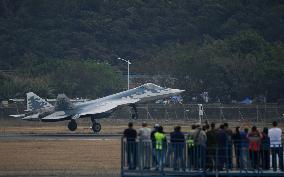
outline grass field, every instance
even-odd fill
[[[48,140],[46,141],[0,141],[0,176],[41,176],[39,175],[50,176],[54,175],[57,176],[100,176],[103,174],[119,174],[120,160],[120,140],[114,140],[109,141],[103,140],[71,140]]]

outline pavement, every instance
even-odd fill
[[[8,133],[4,133],[6,134],[0,134],[0,141],[3,140],[47,140],[117,140],[121,139],[122,135],[123,134],[87,134],[67,133],[54,133],[26,134]]]

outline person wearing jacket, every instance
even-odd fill
[[[241,167],[240,163],[241,165],[241,160],[242,156],[241,151],[242,153],[241,148],[241,134],[239,129],[241,128],[238,126],[237,126],[233,135],[232,138],[233,143],[234,147],[235,154],[236,160],[236,164],[237,168],[240,168]]]
[[[204,132],[200,126],[201,125],[197,125],[197,127],[193,133],[192,135],[194,140],[195,152],[195,160],[197,163],[197,167],[199,170],[203,170],[205,169],[205,165],[206,149],[206,145],[207,137],[205,131]]]
[[[187,143],[188,159],[188,163],[187,165],[190,171],[191,170],[197,168],[195,160],[196,159],[195,154],[196,148],[194,142],[193,135],[196,130],[196,125],[194,124],[192,124],[191,129],[192,130],[188,133],[186,143]]]
[[[158,170],[163,171],[166,148],[166,136],[163,130],[163,128],[161,125],[158,129],[158,131],[154,134],[155,140],[155,144],[156,142],[155,146],[157,162],[156,170]]]
[[[222,124],[221,124],[217,134],[217,147],[218,149],[217,153],[218,161],[217,167],[218,171],[222,171],[223,170],[226,158],[226,152],[227,140],[228,142],[226,133],[224,129],[224,125]]]
[[[155,138],[154,134],[157,132],[160,125],[159,124],[155,124],[153,129],[151,133],[152,148],[152,166],[156,166],[157,162],[156,153],[155,147],[156,145]]]
[[[185,137],[183,133],[181,132],[181,128],[180,126],[176,126],[174,129],[174,130],[170,135],[170,140],[173,150],[172,148],[174,155],[174,170],[179,170],[180,168],[181,167],[183,171],[185,171],[184,154],[185,141]]]
[[[259,155],[261,142],[262,136],[262,134],[258,131],[256,126],[253,126],[250,133],[247,136],[247,137],[249,141],[249,152],[251,163],[251,165],[253,169],[257,169],[259,166]]]
[[[263,128],[262,137],[262,141],[260,149],[260,155],[262,167],[265,170],[269,170],[270,168],[270,139],[268,135],[268,128],[266,127]]]
[[[206,156],[206,167],[209,171],[213,171],[211,170],[215,169],[216,163],[216,155],[217,137],[217,130],[215,128],[215,123],[211,123],[211,128],[210,130],[206,132],[207,139]],[[215,163],[215,167],[214,165]]]

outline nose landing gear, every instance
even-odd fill
[[[68,124],[68,129],[71,131],[75,131],[77,128],[77,124],[75,120],[71,120]]]

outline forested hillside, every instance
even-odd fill
[[[13,73],[0,73],[0,94],[2,98],[21,96],[27,91],[34,91],[44,96],[53,96],[63,91],[71,96],[84,96],[93,97],[102,96],[120,90],[125,83],[120,71],[125,69],[125,65],[115,58],[122,57],[133,60],[132,71],[156,75],[161,74],[169,75],[177,79],[174,83],[166,85],[188,90],[185,94],[185,99],[189,101],[191,96],[197,95],[204,91],[208,91],[212,100],[240,100],[246,97],[255,98],[261,95],[267,97],[268,101],[276,101],[284,96],[284,1],[280,0],[117,0],[62,0],[58,1],[42,0],[0,0],[0,70],[13,70]]]

